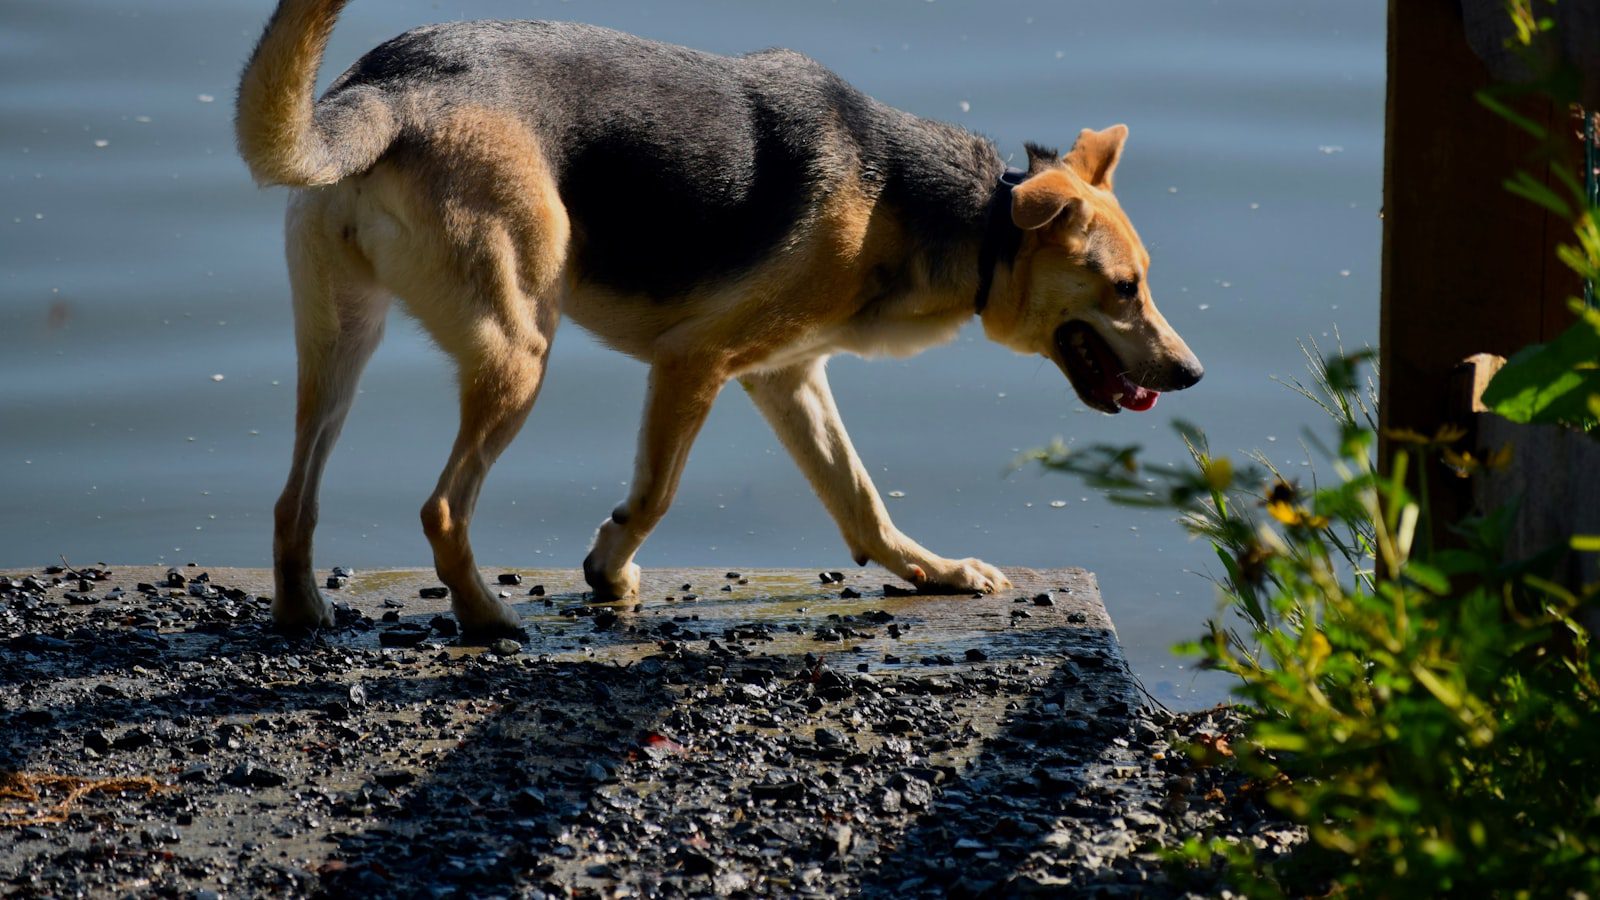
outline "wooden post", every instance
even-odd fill
[[[1478,104],[1474,92],[1490,84],[1489,72],[1468,46],[1457,0],[1390,0],[1380,343],[1380,423],[1385,429],[1403,427],[1429,434],[1449,419],[1448,398],[1454,368],[1470,355],[1486,352],[1508,357],[1526,345],[1552,339],[1571,319],[1565,300],[1582,290],[1577,277],[1554,257],[1553,247],[1568,236],[1569,224],[1505,190],[1502,183],[1520,167],[1552,180],[1548,166],[1534,155],[1536,141]],[[1436,502],[1434,522],[1442,527],[1466,514],[1472,504],[1469,485],[1434,468],[1428,474]],[[1539,100],[1520,104],[1519,112],[1557,132],[1570,132],[1568,111]],[[1381,440],[1380,453],[1385,465],[1393,447]]]

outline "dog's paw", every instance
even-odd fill
[[[281,631],[300,631],[331,627],[335,624],[334,609],[314,590],[309,596],[292,598],[280,595],[273,600],[272,613],[274,627]]]
[[[960,560],[941,560],[929,567],[912,565],[909,580],[917,586],[920,592],[932,594],[949,593],[994,593],[1011,587],[1011,582],[999,569],[976,558],[969,558]]]
[[[583,569],[586,582],[590,585],[596,602],[629,599],[637,597],[641,576],[641,569],[636,563],[627,563],[617,576],[607,576],[594,561],[594,553],[584,560]]]

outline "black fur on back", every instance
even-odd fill
[[[778,249],[820,196],[852,169],[887,210],[898,216],[930,261],[949,266],[980,238],[1003,164],[990,141],[953,126],[915,117],[877,102],[808,57],[781,49],[728,58],[572,23],[485,21],[431,26],[399,36],[370,52],[338,79],[320,104],[338,104],[366,90],[412,95],[432,104],[489,106],[519,116],[538,134],[574,226],[575,250],[583,276],[626,292],[669,300],[735,276]]]

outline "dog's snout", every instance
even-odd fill
[[[1196,357],[1174,364],[1172,376],[1172,390],[1182,390],[1194,386],[1204,377],[1204,367]]]

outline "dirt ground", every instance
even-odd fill
[[[1188,835],[1219,833],[1272,850],[1296,841],[1218,770],[1195,766],[1177,744],[1228,735],[1238,720],[1225,710],[1176,717],[1144,705],[1089,572],[1008,570],[1016,589],[987,598],[910,596],[881,572],[647,571],[640,604],[590,606],[575,571],[489,570],[524,618],[525,640],[463,646],[432,574],[418,570],[330,574],[339,627],[294,637],[270,629],[266,572],[193,567],[13,571],[0,581],[0,894],[17,897],[136,896],[670,897],[675,896],[1176,896],[1220,890],[1217,873],[1172,867],[1161,855]]]

